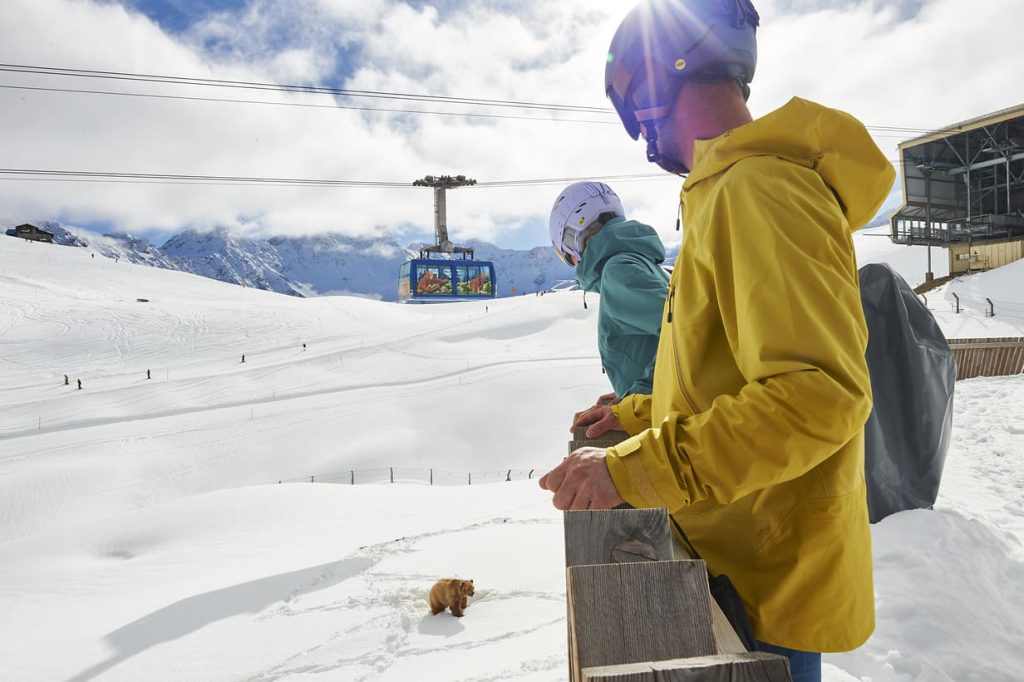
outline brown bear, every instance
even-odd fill
[[[449,607],[454,617],[462,617],[467,606],[468,598],[475,593],[473,580],[449,579],[443,579],[436,582],[431,589],[429,595],[429,600],[432,616],[442,612]]]

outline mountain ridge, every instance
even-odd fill
[[[347,295],[390,301],[397,301],[397,281],[401,263],[417,256],[421,244],[403,245],[392,237],[361,238],[332,233],[298,237],[246,237],[223,227],[208,230],[190,229],[171,236],[160,246],[128,233],[98,234],[54,221],[45,220],[32,223],[54,234],[54,242],[59,245],[91,249],[99,255],[136,264],[187,272],[229,283],[300,297]],[[550,248],[506,249],[483,241],[470,241],[466,245],[475,249],[477,259],[492,261],[495,266],[499,297],[542,291],[563,280],[573,279],[574,273]],[[0,229],[14,228],[15,222],[3,221]]]

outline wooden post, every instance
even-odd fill
[[[390,483],[394,484],[394,471],[393,467],[389,467],[389,471]]]
[[[579,511],[564,512],[564,521],[567,577],[572,568],[580,566],[647,561],[669,561],[674,557],[665,509],[623,509],[621,510]],[[569,589],[568,609],[570,676],[571,682],[581,682],[576,622]],[[637,659],[616,661],[617,663],[636,662]],[[601,665],[586,661],[586,665]]]
[[[572,631],[569,636],[574,643],[570,664],[574,679],[582,680],[582,670],[588,667],[711,655],[715,653],[715,644],[711,626],[710,597],[705,566],[703,561],[648,561],[640,563],[607,564],[569,568],[567,588]]]
[[[665,561],[673,559],[672,547],[667,522],[667,512],[663,509],[625,509],[608,511],[566,512],[564,516],[566,567],[645,561]]]
[[[783,657],[757,652],[752,653],[712,656],[633,664],[590,668],[583,670],[583,682],[790,682],[788,660]]]
[[[710,597],[705,564],[701,561],[671,561],[689,558],[680,541],[669,532],[667,511],[663,509],[626,509],[606,511],[565,512],[570,681],[584,682],[588,679],[604,682],[789,682],[788,661],[770,654],[749,655],[717,603]],[[711,663],[683,669],[689,677],[672,677],[676,668],[651,667],[678,656],[699,656]],[[608,638],[628,639],[630,643],[641,642],[646,658],[632,654],[615,662],[603,657],[605,653],[623,654]],[[627,676],[584,677],[584,668],[628,663],[647,666],[613,671]],[[766,672],[760,672],[750,661],[773,659]],[[692,653],[663,655],[662,647],[675,646]],[[659,640],[665,631],[684,638],[685,642]],[[605,573],[574,573],[575,569],[586,566]],[[624,596],[642,608],[620,603]],[[677,611],[682,610],[689,614],[681,621]]]
[[[629,437],[627,433],[620,431],[610,431],[597,438],[591,439],[586,437],[586,431],[588,427],[577,427],[573,432],[573,438],[569,443],[568,450],[570,453],[580,448],[585,447],[607,448],[618,444]]]
[[[712,598],[711,602],[712,614],[712,625],[718,654],[736,654],[747,653],[747,649],[716,601]],[[682,560],[691,558],[689,553],[680,540],[673,535],[672,540],[672,553],[675,559]]]
[[[649,561],[685,560],[691,558],[679,540],[670,533],[667,512],[663,509],[631,509],[607,511],[565,512],[566,567],[592,564]],[[746,653],[744,645],[717,603],[711,600],[712,621],[716,642],[716,654]]]

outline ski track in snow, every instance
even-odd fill
[[[504,517],[457,528],[430,532],[364,547],[352,556],[369,560],[369,565],[355,578],[363,583],[359,590],[360,596],[305,609],[299,604],[287,603],[261,615],[260,620],[299,617],[312,613],[332,612],[379,613],[371,619],[330,634],[326,639],[255,675],[253,679],[270,681],[285,680],[297,675],[324,675],[330,679],[335,675],[360,670],[359,674],[344,678],[359,682],[383,679],[397,662],[420,656],[470,651],[500,645],[514,644],[516,639],[553,626],[564,626],[564,615],[523,628],[504,630],[489,637],[443,646],[418,647],[410,643],[410,633],[417,629],[440,634],[462,627],[449,612],[431,616],[426,606],[425,591],[409,589],[408,584],[431,585],[436,578],[433,574],[386,571],[379,567],[385,560],[403,557],[414,551],[426,540],[443,536],[450,537],[471,531],[510,524],[553,524],[549,519],[511,521]],[[314,664],[305,662],[330,645],[368,627],[391,633],[384,640],[382,649],[337,659],[328,654],[329,661]],[[564,608],[564,595],[516,590],[478,589],[475,597],[471,598],[466,617],[480,610],[480,606],[529,599],[552,602],[560,609]],[[485,682],[491,680],[514,679],[522,674],[560,670],[565,666],[561,656],[548,656],[526,661],[490,676],[458,678],[467,682]]]
[[[0,434],[0,441],[47,433],[86,429],[91,427],[140,421],[156,420],[164,418],[186,416],[218,410],[264,405],[321,396],[330,396],[346,393],[418,386],[501,368],[543,364],[570,365],[577,363],[593,363],[597,356],[576,356],[503,361],[479,364],[466,369],[451,371],[417,379],[376,382],[305,391],[286,392],[270,397],[257,397],[232,401],[224,401],[194,409],[182,409],[153,412],[126,417],[71,420],[62,422],[57,426],[48,426],[44,428],[15,430]],[[203,381],[215,381],[217,377],[208,377]],[[120,401],[121,406],[129,403]]]

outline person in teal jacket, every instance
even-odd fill
[[[651,394],[655,360],[668,284],[668,276],[661,266],[665,259],[664,247],[654,229],[647,225],[627,219],[619,197],[608,185],[598,182],[584,182],[571,185],[561,192],[552,209],[549,226],[553,245],[560,258],[575,269],[577,280],[584,291],[598,293],[601,299],[598,321],[598,346],[603,366],[614,391],[614,396],[601,396],[617,401],[631,394]]]

